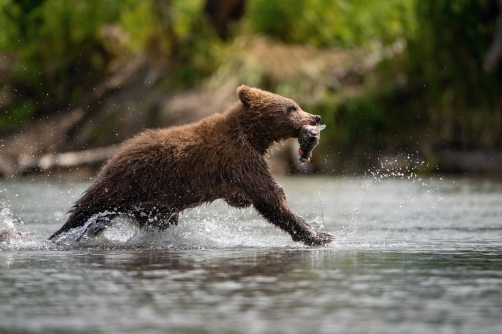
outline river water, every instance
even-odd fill
[[[292,242],[290,237],[266,223],[252,209],[234,210],[220,202],[187,212],[180,216],[180,225],[161,233],[141,232],[126,218],[119,218],[115,225],[98,237],[75,242],[76,230],[55,243],[46,241],[47,237],[64,223],[65,211],[90,183],[54,179],[0,180],[0,293],[0,332],[83,333],[428,333],[502,333],[502,181],[493,179],[449,178],[375,174],[361,177],[300,177],[280,179],[292,208],[319,230],[333,232],[339,239],[327,247],[311,248]]]

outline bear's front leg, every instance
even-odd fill
[[[258,212],[267,220],[290,234],[294,242],[301,241],[307,245],[314,246],[320,246],[334,241],[336,237],[328,233],[316,232],[304,219],[293,212],[285,205],[277,207],[270,205],[270,202],[261,201],[257,201],[254,205]]]
[[[300,241],[308,245],[315,246],[325,245],[335,240],[335,236],[328,233],[317,232],[302,218],[290,210],[283,190],[275,181],[269,173],[261,173],[261,175],[244,178],[248,182],[243,182],[243,186],[257,211],[268,221],[289,233],[294,241]]]
[[[336,237],[329,233],[319,232],[315,232],[311,226],[302,218],[294,213],[290,211],[291,215],[296,216],[289,221],[295,221],[295,224],[292,224],[292,230],[291,234],[293,241],[297,242],[300,241],[308,245],[313,246],[321,246],[327,244],[336,240]],[[303,224],[307,226],[308,231],[305,231],[303,228],[297,229],[296,226],[300,226]]]

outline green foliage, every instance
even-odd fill
[[[482,67],[482,61],[492,39],[496,15],[493,6],[496,2],[492,0],[480,0],[476,1],[464,0],[449,1],[445,0],[436,0],[434,1],[418,1],[417,6],[418,27],[416,36],[410,39],[408,46],[408,54],[410,58],[410,71],[421,73],[424,79],[433,85],[434,90],[445,85],[454,86],[460,97],[465,96],[474,97],[472,93],[478,87],[483,94],[475,97],[484,99],[487,94],[492,95],[498,90],[497,84],[499,81],[496,74],[487,74]],[[472,100],[476,104],[482,102]]]
[[[502,147],[502,66],[498,66],[491,74],[482,69],[483,59],[492,41],[497,15],[496,0],[471,0],[419,0],[415,7],[416,24],[406,28],[407,46],[401,56],[381,62],[375,73],[366,75],[365,94],[354,98],[348,98],[334,107],[331,118],[326,118],[323,107],[317,107],[324,119],[329,121],[324,138],[337,145],[336,151],[361,147],[366,151],[397,150],[403,147],[419,151],[441,148],[461,148],[465,149],[482,148],[492,149]]]
[[[445,142],[463,146],[486,146],[491,147],[502,144],[502,134],[500,130],[491,129],[501,114],[502,67],[498,67],[493,73],[487,73],[482,66],[484,57],[492,40],[497,14],[497,4],[495,0],[480,0],[476,1],[464,0],[449,1],[445,0],[418,1],[416,10],[418,25],[415,35],[409,39],[407,53],[408,58],[403,68],[409,75],[411,87],[422,86],[427,87],[422,96],[415,97],[416,101],[422,101],[422,107],[426,110],[441,139]]]
[[[96,44],[98,31],[102,24],[116,19],[118,14],[118,2],[111,0],[100,1],[96,0],[83,1],[71,0],[48,0],[32,1],[26,0],[24,1],[10,1],[3,5],[4,19],[10,20],[11,29],[5,31],[0,49],[12,51],[19,53],[21,58],[20,62],[32,67],[35,61],[42,66],[65,60],[69,56],[73,56],[81,50],[92,44]],[[26,3],[34,3],[30,8]]]
[[[193,85],[214,70],[217,63],[214,54],[218,44],[202,16],[203,0],[142,0],[2,0],[0,4],[0,54],[10,54],[14,60],[9,72],[0,79],[0,83],[7,86],[12,96],[6,109],[0,113],[0,128],[6,129],[15,126],[30,117],[37,117],[78,103],[84,94],[101,82],[106,74],[108,64],[113,57],[117,57],[116,50],[110,49],[102,32],[103,27],[112,24],[122,29],[127,43],[121,53],[148,53],[159,59],[170,59],[173,65],[172,75],[167,81],[170,86],[179,86]]]
[[[394,145],[416,143],[425,140],[466,147],[500,147],[502,143],[502,69],[499,65],[491,74],[482,69],[482,60],[492,40],[497,13],[497,0],[289,0],[249,0],[245,16],[234,28],[234,34],[246,35],[229,42],[222,42],[205,20],[203,12],[205,0],[0,0],[0,56],[7,55],[11,62],[0,78],[2,93],[7,92],[0,108],[0,130],[8,129],[30,118],[36,118],[77,104],[84,94],[101,82],[117,52],[109,47],[101,30],[108,25],[119,27],[127,38],[121,55],[145,53],[154,61],[168,66],[169,70],[160,83],[167,89],[193,87],[209,76],[220,85],[231,79],[317,103],[305,109],[322,115],[328,127],[323,134],[323,143],[337,143],[338,148],[360,146],[377,150]],[[405,53],[381,62],[375,74],[365,74],[364,92],[353,99],[337,91],[337,100],[333,97],[332,66],[303,62],[301,54],[290,63],[280,62],[283,67],[291,68],[296,65],[297,70],[285,73],[280,66],[266,67],[253,54],[247,55],[246,41],[253,41],[253,34],[266,35],[287,43],[309,45],[320,48],[336,47],[381,50],[398,40],[406,42]],[[396,84],[396,77],[405,78],[406,84]],[[291,46],[280,43],[279,53]],[[0,71],[5,68],[6,61],[0,59]],[[305,48],[317,53],[315,48]]]
[[[88,89],[99,80],[102,75],[108,56],[99,40],[99,29],[103,24],[117,19],[119,11],[119,3],[112,0],[91,0],[87,1],[67,0],[13,0],[3,2],[0,11],[0,21],[8,28],[0,32],[0,52],[12,54],[16,57],[15,67],[10,71],[8,79],[14,96],[10,112],[0,116],[2,127],[14,126],[28,116],[36,116],[50,110],[70,105],[78,101],[82,92]]]
[[[32,116],[36,109],[36,105],[30,100],[26,100],[24,103],[15,105],[12,111],[3,113],[5,114],[0,114],[0,130],[5,130],[9,129],[13,125],[19,124]]]
[[[358,98],[348,100],[346,103],[338,104],[334,101],[327,98],[322,103],[312,106],[308,111],[322,116],[323,122],[327,127],[322,134],[323,138],[319,149],[328,155],[336,150],[342,149],[354,149],[359,148],[364,145],[364,149],[381,149],[384,143],[384,138],[383,138],[391,125],[387,123],[387,114],[381,103],[375,103],[376,98],[371,95],[364,95]],[[336,147],[332,145],[336,143]]]
[[[203,14],[203,9],[205,2],[201,0],[179,0],[174,3],[176,16],[174,23],[174,29],[178,45],[177,52],[177,59],[179,63],[174,73],[172,86],[183,87],[193,87],[200,83],[202,79],[212,74],[221,63],[222,59],[218,56],[222,43],[213,29],[208,23]]]
[[[121,10],[119,22],[122,28],[126,31],[129,38],[128,46],[132,52],[141,52],[146,47],[148,40],[156,33],[156,23],[153,17],[152,1],[148,0],[140,1],[131,4],[126,8]]]
[[[397,38],[403,35],[406,27],[413,25],[413,8],[414,0],[390,0],[384,1],[362,0],[294,0],[290,1],[272,0],[255,0],[250,3],[248,18],[250,28],[253,32],[269,35],[290,43],[307,44],[323,47],[367,45],[375,40],[385,43],[393,42]]]

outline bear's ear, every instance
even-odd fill
[[[257,90],[249,87],[245,85],[240,85],[242,86],[238,87],[236,92],[238,97],[243,104],[243,105],[247,107],[251,106],[252,102],[257,98]]]

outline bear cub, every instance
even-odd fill
[[[93,183],[74,204],[69,211],[70,215],[65,224],[48,239],[54,239],[62,233],[83,225],[94,215],[99,214],[96,219],[101,221],[96,234],[107,227],[115,216],[122,213],[133,216],[141,227],[165,228],[178,222],[178,214],[184,210],[220,199],[237,208],[252,206],[268,221],[291,235],[292,239],[313,246],[321,245],[334,241],[335,237],[328,233],[316,232],[308,223],[289,208],[283,189],[274,179],[264,156],[275,143],[293,137],[297,138],[303,125],[320,125],[321,117],[304,112],[298,104],[287,98],[255,88],[240,86],[237,90],[239,102],[224,113],[210,116],[196,123],[164,129],[148,130],[124,142],[120,149],[104,166]]]

